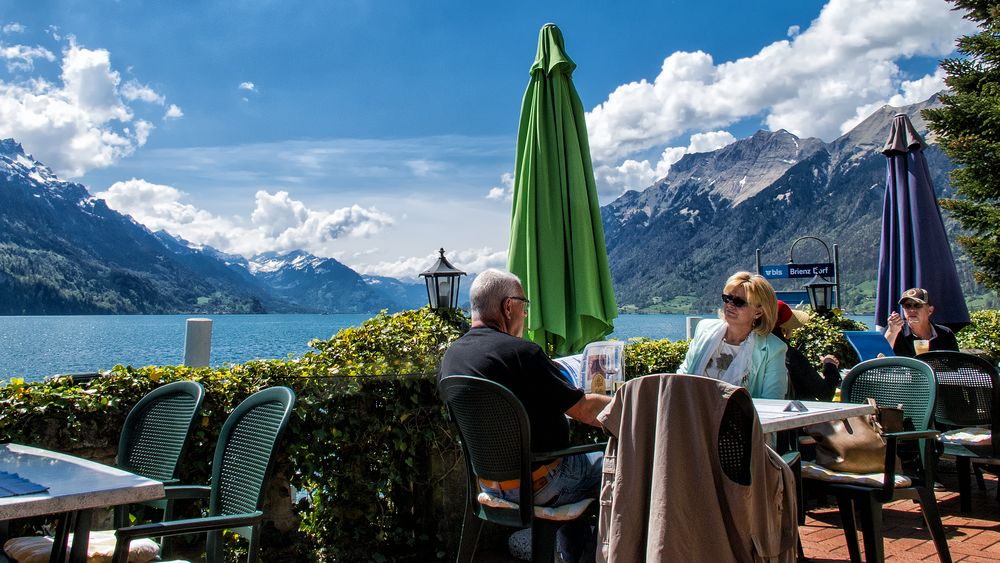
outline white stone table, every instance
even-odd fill
[[[753,399],[753,403],[757,411],[763,433],[771,433],[798,428],[813,424],[848,418],[854,416],[877,413],[876,407],[866,404],[859,404],[832,402],[800,401],[808,409],[804,412],[784,411],[790,402],[789,400],[769,399]]]
[[[91,509],[148,501],[164,498],[165,493],[161,482],[145,478],[123,470],[62,453],[18,444],[0,444],[0,471],[14,473],[37,484],[49,487],[47,492],[0,498],[0,521],[52,514],[68,514],[69,518],[62,518],[57,537],[71,527],[75,532],[70,561],[85,561]],[[57,549],[53,549],[53,560],[58,560]]]

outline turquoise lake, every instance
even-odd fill
[[[178,364],[183,363],[186,319],[194,315],[111,315],[107,316],[20,316],[0,317],[0,380],[15,377],[36,380],[51,375],[106,370],[117,364],[140,366]],[[300,355],[310,349],[307,344],[313,338],[327,339],[344,327],[355,326],[370,318],[370,314],[342,315],[269,315],[211,315],[204,317],[213,319],[211,364],[238,363],[252,359],[281,358]],[[621,315],[615,322],[615,330],[609,338],[626,339],[636,337],[682,339],[686,337],[686,315],[630,315]],[[872,317],[853,317],[872,326]]]

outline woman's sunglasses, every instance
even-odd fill
[[[748,303],[746,300],[740,297],[729,294],[723,293],[722,298],[724,304],[732,304],[737,308],[741,308],[745,307]]]

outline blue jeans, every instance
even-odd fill
[[[600,451],[563,457],[561,463],[547,473],[548,483],[534,494],[535,505],[554,506],[574,503],[587,498],[598,498],[603,468],[603,455]],[[593,561],[596,555],[596,532],[584,518],[563,525],[558,532],[557,543],[561,556],[565,562],[572,563]],[[484,488],[488,493],[513,502],[519,502],[519,489],[503,490]]]

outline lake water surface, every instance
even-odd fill
[[[0,380],[15,377],[36,380],[49,375],[107,370],[117,364],[140,366],[179,364],[183,362],[186,319],[192,315],[109,315],[105,316],[16,316],[0,317]],[[327,339],[343,328],[358,325],[372,316],[368,314],[324,315],[309,314],[295,315],[268,314],[264,315],[209,315],[213,322],[211,364],[216,366],[256,359],[298,356],[310,349],[307,344],[312,338]],[[611,338],[625,339],[643,336],[655,339],[684,339],[686,335],[686,315],[630,315],[618,316]],[[851,317],[866,323],[872,327],[872,317]]]

